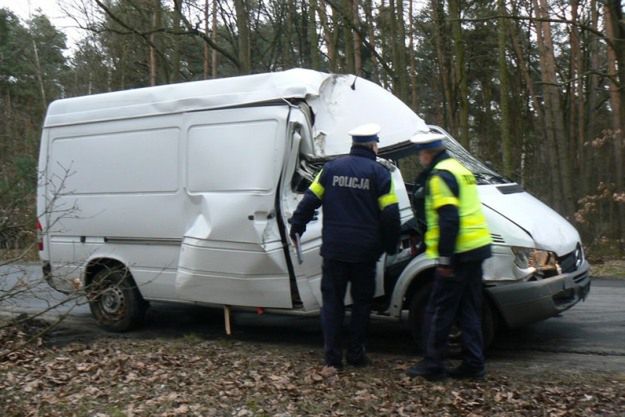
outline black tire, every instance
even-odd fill
[[[141,296],[131,275],[125,268],[117,267],[111,268],[107,267],[99,271],[94,277],[87,289],[87,293],[91,312],[101,327],[113,332],[124,332],[140,326],[144,320],[147,304]]]
[[[423,351],[424,345],[424,341],[422,337],[423,322],[425,317],[425,312],[432,289],[432,283],[430,282],[425,284],[413,294],[409,307],[409,323],[412,336],[420,350]],[[493,342],[497,325],[497,318],[493,307],[488,297],[484,294],[482,306],[482,332],[484,344],[485,351]],[[460,355],[462,350],[461,338],[462,334],[458,326],[453,326],[449,336],[448,347],[448,356],[456,357]]]

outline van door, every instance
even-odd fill
[[[313,146],[308,117],[301,109],[292,108],[288,124],[289,149],[286,154],[280,190],[280,212],[285,229],[285,238],[288,248],[287,255],[292,266],[299,299],[305,311],[319,309],[321,302],[320,283],[321,277],[322,259],[319,253],[321,245],[322,215],[321,211],[307,224],[307,228],[301,240],[301,265],[299,261],[295,246],[288,236],[289,225],[288,220],[292,215],[306,190],[317,172],[324,163],[320,162],[316,165],[309,164],[299,156],[312,153]]]
[[[303,194],[323,165],[323,160],[306,159],[301,156],[312,154],[314,146],[309,122],[305,112],[298,109],[293,109],[289,121],[289,135],[291,139],[291,155],[285,163],[285,173],[280,192],[281,200],[281,212],[286,225],[302,198]],[[293,243],[288,239],[290,258],[296,278],[301,300],[305,309],[319,308],[322,303],[321,287],[322,267],[322,258],[320,254],[322,231],[322,209],[320,208],[315,216],[307,225],[306,230],[301,240],[301,255],[303,263],[299,264]],[[410,205],[401,174],[397,168],[389,166],[400,202],[402,219],[406,220],[412,216]],[[386,257],[382,256],[378,261],[376,277],[376,286],[374,298],[385,294],[384,280]],[[352,300],[348,289],[345,301],[346,305],[352,304]],[[346,136],[345,141],[351,140]]]
[[[182,242],[176,280],[176,292],[180,300],[229,305],[286,308],[292,307],[289,274],[276,216],[276,195],[286,151],[286,136],[289,108],[285,106],[258,107],[196,112],[186,114],[182,167],[187,197],[186,210],[188,223]]]

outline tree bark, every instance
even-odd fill
[[[353,18],[353,0],[342,0],[341,5],[342,12],[341,14],[343,22],[343,40],[344,44],[345,66],[344,68],[347,73],[355,73],[355,62],[354,58],[355,54],[354,45],[355,47],[354,32],[352,29],[354,21]]]
[[[203,55],[203,79],[209,79],[210,59],[210,49],[208,43],[204,42]],[[204,31],[207,35],[209,32],[209,15],[210,17],[209,8],[209,0],[205,0],[204,7]]]
[[[443,35],[444,31],[443,8],[439,0],[431,0],[433,28],[433,34],[439,70],[440,82],[444,100],[443,106],[445,126],[451,132],[456,133],[454,118],[454,111],[452,101],[452,91],[449,78],[449,68],[445,52],[445,40]]]
[[[353,30],[353,39],[354,61],[354,74],[358,75],[358,76],[362,75],[362,67],[361,46],[362,42],[359,30]],[[359,8],[358,6],[359,0],[351,0],[352,6],[352,19],[354,27],[360,28]]]
[[[572,153],[575,171],[580,173],[582,178],[586,176],[585,169],[586,165],[582,163],[582,152],[584,140],[584,110],[583,68],[583,57],[581,52],[578,26],[578,16],[579,0],[571,0],[571,25],[569,25],[571,50],[570,74],[569,125],[569,135],[577,140],[571,140],[571,144],[574,148]],[[577,192],[576,199],[583,195],[583,186],[577,188]]]
[[[556,65],[551,28],[548,21],[549,15],[547,0],[540,0],[540,7],[534,0],[537,16],[541,21],[538,25],[538,41],[540,54],[541,74],[543,85],[545,104],[545,119],[548,134],[552,141],[557,165],[552,166],[556,168],[559,179],[560,187],[559,193],[561,198],[556,198],[555,204],[567,215],[573,214],[574,204],[572,186],[572,176],[570,168],[570,156],[564,124],[564,119],[559,88],[556,73]]]
[[[321,62],[320,55],[319,42],[317,30],[317,23],[315,18],[318,8],[317,0],[310,0],[308,14],[309,12],[308,33],[309,41],[310,45],[311,61],[311,65],[313,69],[317,70],[321,70]]]
[[[338,68],[336,57],[336,49],[334,40],[329,25],[327,13],[326,8],[326,4],[325,0],[319,0],[318,14],[322,25],[324,38],[326,44],[328,60],[329,68],[331,72],[336,73]]]
[[[507,22],[506,16],[507,14],[504,0],[497,0],[498,13],[500,17],[498,23],[497,33],[498,45],[498,59],[500,86],[500,97],[501,119],[500,133],[502,147],[503,167],[504,176],[512,177],[514,169],[513,168],[512,142],[511,135],[511,118],[510,105],[508,93],[510,90],[510,83],[506,56]]]
[[[170,78],[169,82],[181,80],[181,73],[180,71],[181,67],[180,44],[180,38],[178,35],[174,35],[173,40],[172,67],[172,75]],[[172,23],[174,32],[176,33],[180,32],[180,27],[182,10],[182,6],[183,0],[174,0],[174,8],[173,19]]]
[[[609,40],[608,51],[608,69],[610,84],[610,103],[612,108],[613,148],[615,167],[615,183],[617,192],[625,192],[625,187],[623,149],[625,142],[625,67],[625,23],[623,13],[619,0],[609,0],[604,6],[606,21],[606,33]],[[625,204],[617,202],[618,208],[618,224],[621,240],[620,249],[625,252],[625,217]]]
[[[217,0],[213,0],[212,9],[212,23],[211,38],[213,45],[217,44]],[[217,79],[218,60],[217,49],[213,47],[211,57],[212,57],[211,61],[212,67],[212,77]]]
[[[45,113],[47,106],[47,99],[46,94],[43,77],[43,71],[39,57],[38,47],[34,38],[32,40],[33,54],[35,61],[36,72],[38,85],[40,92],[40,94],[42,109]]]
[[[460,142],[465,148],[469,149],[469,96],[464,52],[465,48],[461,24],[461,19],[460,0],[449,0],[448,3],[452,32],[455,55],[454,69],[456,88],[454,89],[456,92],[454,100],[459,102],[459,112],[457,118],[458,134],[458,138]]]
[[[284,25],[284,31],[282,53],[282,61],[286,67],[294,67],[293,56],[293,28],[295,27],[294,20],[294,1],[290,1],[285,3],[286,11],[286,21]]]
[[[409,103],[410,97],[408,76],[409,78],[406,51],[406,35],[404,13],[403,0],[396,0],[397,7],[396,10],[397,31],[396,39],[398,54],[398,61],[394,66],[399,83],[400,95],[401,99],[406,103]]]
[[[239,70],[239,74],[247,74],[251,73],[251,56],[250,41],[249,18],[249,14],[247,8],[246,0],[234,0],[234,3],[236,15],[236,22],[238,34],[238,48]]]
[[[409,52],[410,84],[410,104],[412,109],[416,112],[418,107],[417,86],[416,59],[415,53],[414,38],[414,0],[409,0]]]
[[[375,26],[373,18],[373,9],[372,0],[366,0],[365,12],[367,32],[370,44],[372,49],[375,49],[376,45],[376,33]],[[371,79],[375,82],[379,82],[380,78],[378,68],[378,64],[377,59],[375,54],[371,53]]]

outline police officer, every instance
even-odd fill
[[[376,160],[378,148],[380,126],[376,124],[366,124],[351,130],[352,144],[350,154],[326,163],[309,188],[291,218],[290,236],[294,241],[303,234],[316,209],[321,205],[323,209],[323,221],[321,255],[323,259],[321,287],[322,297],[321,320],[324,337],[325,365],[338,369],[342,368],[341,330],[344,318],[344,301],[347,285],[351,282],[351,295],[353,300],[349,330],[349,342],[346,355],[346,362],[353,366],[365,366],[369,363],[365,351],[366,336],[372,300],[375,288],[376,261],[384,251],[393,253],[397,245],[400,229],[398,202],[389,171]]]
[[[415,135],[412,139],[419,153],[419,162],[425,169],[419,177],[425,184],[425,218],[427,229],[425,234],[426,256],[438,260],[431,294],[426,309],[424,328],[425,358],[405,372],[411,377],[420,376],[430,380],[442,379],[448,375],[455,378],[483,378],[485,373],[481,324],[482,284],[482,262],[491,255],[491,238],[481,207],[474,175],[459,162],[451,157],[446,150],[441,137],[437,135]],[[448,371],[444,365],[443,359],[451,327],[457,320],[462,331],[463,357],[461,365]]]

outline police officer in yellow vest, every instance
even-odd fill
[[[412,140],[419,153],[419,162],[425,169],[420,176],[425,187],[425,218],[427,229],[425,234],[426,256],[437,261],[434,281],[423,324],[424,332],[424,359],[405,371],[411,377],[421,376],[431,381],[447,377],[480,379],[484,377],[484,358],[481,326],[482,284],[482,261],[491,256],[491,237],[481,208],[475,176],[458,161],[450,157],[440,136],[434,135],[415,135]],[[444,355],[451,327],[456,321],[460,325],[464,350],[461,366],[447,371],[444,364]]]

